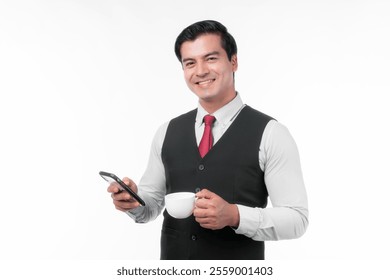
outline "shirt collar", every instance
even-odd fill
[[[231,121],[240,110],[243,106],[243,103],[240,96],[237,91],[237,94],[235,98],[227,104],[222,107],[212,114],[210,114],[216,117],[216,122],[220,123],[221,124],[225,124],[225,125]],[[208,114],[208,113],[199,103],[198,106],[197,114],[196,119],[196,124],[199,128],[202,125],[204,116]]]

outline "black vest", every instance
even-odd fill
[[[264,128],[272,118],[247,106],[245,106],[228,129],[203,159],[199,154],[194,128],[197,110],[193,110],[170,121],[162,148],[162,160],[165,168],[166,182],[166,193],[185,191],[190,192],[196,192],[201,189],[206,188],[220,196],[228,202],[253,207],[266,207],[268,195],[264,181],[264,174],[259,166],[259,148]],[[174,219],[165,210],[161,238],[161,259],[264,259],[264,241],[255,241],[243,235],[235,233],[229,226],[219,230],[213,230],[202,228],[195,220],[193,216],[185,219]]]

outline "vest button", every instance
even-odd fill
[[[203,164],[200,164],[198,167],[199,170],[202,171],[206,168],[205,167]]]
[[[191,238],[194,242],[195,241],[197,240],[197,236],[196,235],[192,235]]]

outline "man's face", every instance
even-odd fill
[[[222,48],[220,36],[215,34],[205,34],[200,36],[195,41],[187,41],[182,44],[181,49],[182,63],[185,80],[188,86],[199,98],[201,104],[208,103],[220,104],[222,105],[228,103],[235,95],[234,81],[233,74],[237,69],[237,58],[234,54],[229,62],[226,51]]]

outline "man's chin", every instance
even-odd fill
[[[198,96],[199,100],[201,100],[205,102],[209,102],[208,103],[213,101],[214,99],[215,101],[215,97],[214,95],[206,94],[195,94]]]

